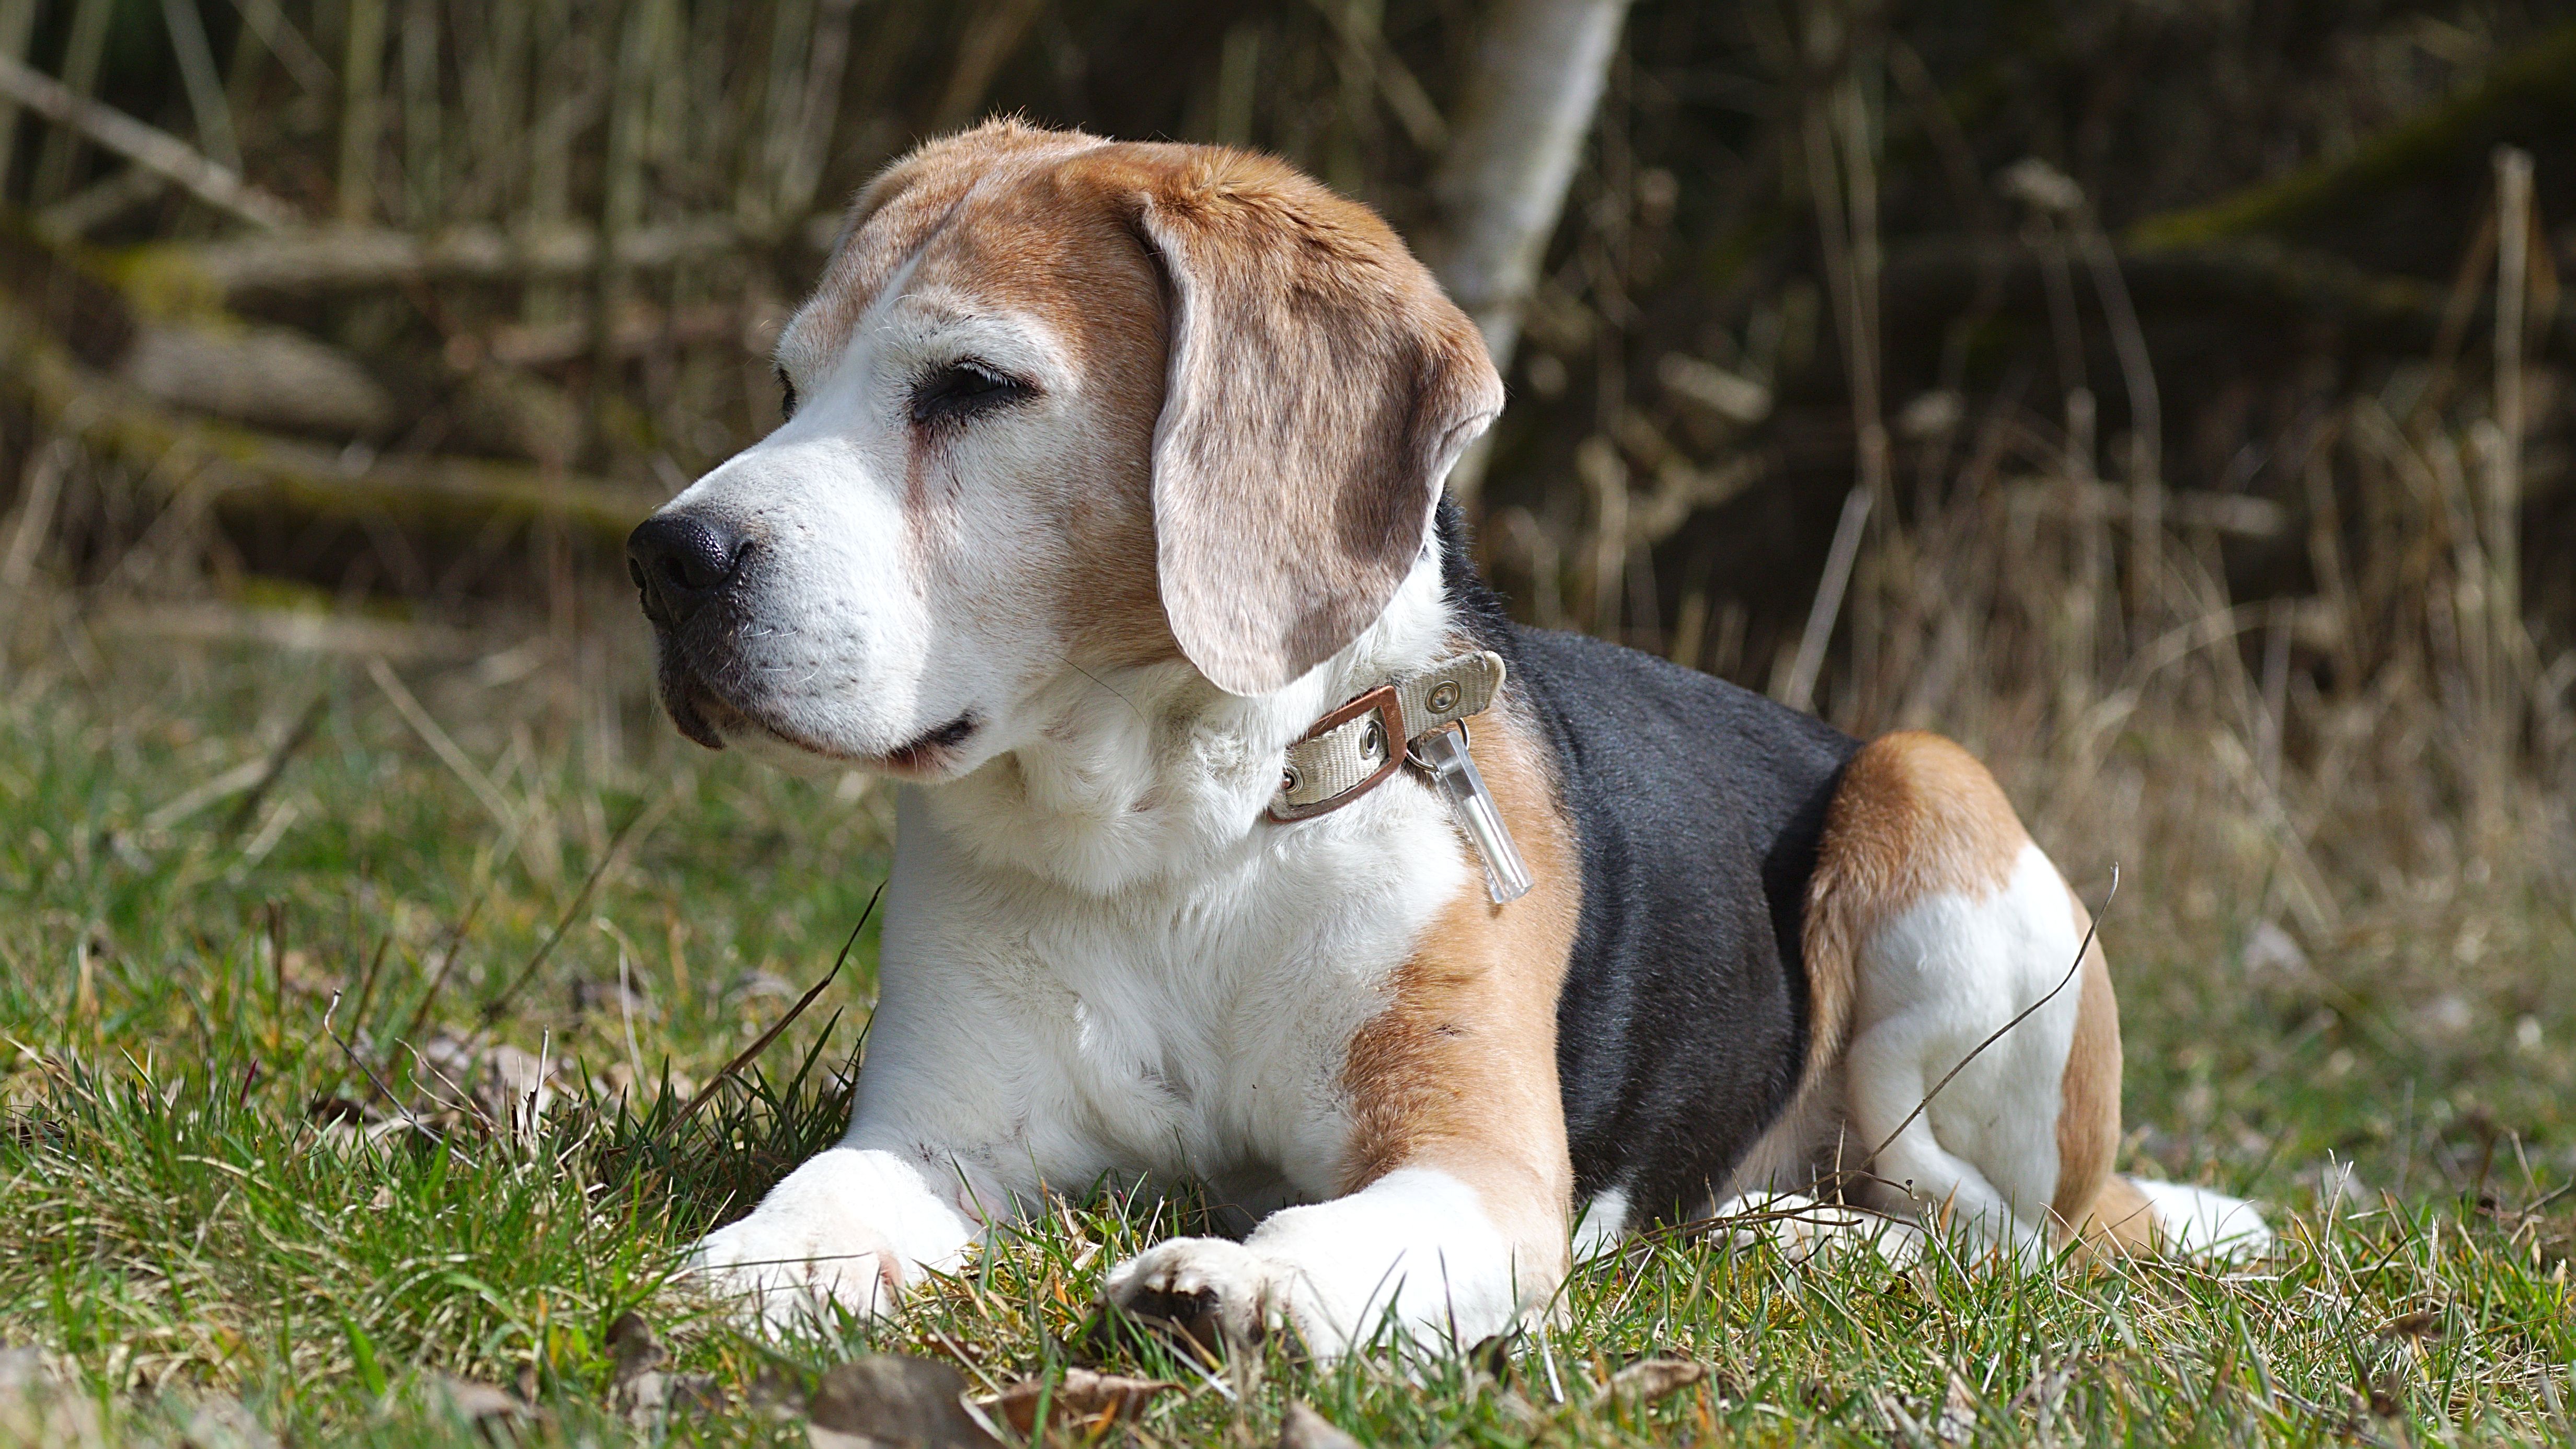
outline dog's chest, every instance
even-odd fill
[[[1293,1196],[1329,1195],[1345,1165],[1349,1107],[1342,1077],[1352,1035],[1389,1006],[1391,981],[1445,903],[1467,882],[1455,835],[1427,791],[1386,791],[1342,818],[1267,831],[1198,872],[1105,894],[1049,887],[1019,875],[982,872],[956,851],[913,838],[946,868],[916,874],[902,914],[918,926],[918,968],[947,978],[934,1009],[971,1015],[1012,1050],[994,1054],[1008,1078],[994,1084],[1021,1139],[1012,1149],[1051,1179],[1134,1171],[1238,1183],[1277,1178]]]

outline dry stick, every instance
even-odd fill
[[[33,574],[36,557],[52,527],[54,514],[60,502],[62,481],[77,450],[69,439],[57,436],[30,456],[20,491],[21,501],[5,553],[0,551],[0,590],[14,591],[25,586]]]
[[[615,864],[630,836],[640,827],[659,820],[677,800],[676,792],[666,790],[658,800],[642,803],[612,837],[606,849],[547,938],[503,990],[481,1008],[480,1014],[486,1025],[498,1019],[516,995],[545,963],[610,867]]]
[[[434,720],[381,657],[368,660],[368,673],[410,727],[472,792],[480,803],[505,830],[518,828],[520,812],[514,810],[489,777]]]
[[[676,1134],[717,1091],[721,1086],[754,1060],[790,1025],[796,1020],[838,975],[881,898],[884,886],[882,881],[872,895],[829,972],[792,1005],[786,1014],[743,1051],[730,1061],[689,1100],[673,1120],[667,1133]]]
[[[1872,491],[1866,483],[1856,484],[1847,497],[1791,669],[1775,697],[1794,708],[1807,709],[1853,570],[1872,500]]]
[[[116,110],[87,99],[14,59],[0,54],[0,95],[170,180],[210,206],[261,228],[292,227],[300,218],[291,205],[245,182],[238,174],[172,136]]]
[[[353,1018],[358,1024],[358,1029],[363,1031],[367,1012],[385,960],[395,933],[390,927],[382,936],[361,977],[357,1001],[353,1009]]]
[[[445,984],[461,952],[462,941],[498,884],[499,873],[515,855],[524,834],[522,829],[514,827],[506,833],[501,850],[493,857],[489,871],[442,944],[437,971],[402,1031],[396,1034],[393,1041],[406,1041],[417,1034]]]
[[[327,707],[328,692],[316,695],[277,746],[271,751],[260,772],[251,783],[229,817],[223,831],[224,838],[228,840],[237,835],[248,823],[265,797],[281,776],[292,758],[312,737]]]
[[[440,1139],[440,1134],[419,1121],[406,1104],[390,1090],[376,1073],[331,1026],[331,1018],[341,1000],[341,993],[336,990],[326,1008],[322,1028],[340,1049],[349,1062],[360,1070],[375,1091],[387,1101],[409,1126],[436,1141]]]

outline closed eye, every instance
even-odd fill
[[[783,366],[775,369],[777,378],[782,390],[781,408],[782,422],[793,417],[797,407],[798,395],[793,383]]]
[[[910,412],[914,424],[924,426],[961,421],[1023,401],[1034,394],[1032,386],[978,361],[960,360],[931,369],[921,377],[912,390]]]

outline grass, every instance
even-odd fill
[[[2527,1441],[2576,1437],[2567,1256],[2576,1249],[2576,1093],[2575,919],[2554,867],[2390,877],[2349,892],[2303,966],[2282,951],[2268,878],[2134,868],[2104,924],[2124,1002],[2133,1165],[2258,1196],[2287,1229],[2280,1257],[2235,1273],[2164,1262],[2046,1275],[1788,1261],[1695,1238],[1647,1243],[1577,1274],[1560,1325],[1489,1360],[1444,1354],[1407,1379],[1381,1354],[1318,1370],[1278,1349],[1207,1373],[1152,1346],[1086,1340],[1082,1330],[1107,1267],[1193,1212],[1100,1195],[1027,1226],[886,1324],[748,1337],[670,1278],[678,1249],[832,1135],[873,982],[873,934],[814,1008],[688,1123],[674,1109],[823,975],[884,871],[889,810],[855,781],[792,779],[680,745],[653,716],[625,633],[476,636],[452,663],[408,665],[390,688],[355,658],[250,645],[153,642],[90,627],[67,597],[21,600],[12,673],[0,678],[0,1342],[38,1348],[106,1439],[207,1442],[228,1403],[288,1442],[480,1442],[441,1376],[506,1386],[533,1406],[519,1437],[568,1444],[645,1435],[724,1443],[803,1441],[787,1402],[825,1366],[874,1347],[951,1360],[984,1392],[1082,1355],[1182,1384],[1121,1433],[1151,1442],[1269,1444],[1292,1398],[1372,1443]],[[636,1426],[614,1408],[610,1325],[632,1309],[656,1327],[681,1372],[710,1375],[722,1405]],[[551,1108],[531,1131],[466,1063],[481,1044],[512,1045],[556,1067]],[[1661,1352],[1708,1364],[1705,1381],[1648,1405],[1601,1388],[1620,1364]],[[2087,875],[2086,822],[2041,807],[2034,827]],[[2112,754],[2150,777],[2186,746],[2136,730]],[[420,1119],[415,1128],[370,1089],[370,1070]]]

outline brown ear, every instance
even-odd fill
[[[1247,695],[1279,689],[1345,646],[1379,615],[1421,551],[1447,470],[1502,407],[1503,389],[1476,330],[1377,215],[1268,158],[1204,148],[1135,147],[1148,155],[1134,223],[1169,276],[1172,321],[1166,392],[1154,440],[1152,487],[1160,590],[1168,621],[1186,657],[1222,689]]]

